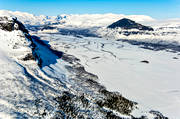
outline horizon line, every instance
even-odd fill
[[[149,15],[141,14],[130,14],[116,13],[109,12],[105,13],[69,13],[71,14],[65,13],[60,13],[56,15],[50,15],[40,14],[36,14],[31,12],[30,14],[30,12],[15,10],[1,9],[0,10],[1,11],[16,12],[24,13],[29,14],[36,16],[53,16],[51,17],[55,16],[53,17],[60,15],[102,15],[109,14],[118,15],[133,16],[133,15],[136,16],[146,16],[151,18],[155,20],[173,20],[180,19],[180,17],[165,18],[161,19],[155,18]]]

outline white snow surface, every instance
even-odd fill
[[[81,59],[81,63],[85,66],[86,70],[95,74],[99,76],[99,81],[104,85],[111,91],[116,91],[120,92],[124,96],[131,100],[138,102],[139,108],[139,112],[137,111],[133,112],[134,115],[142,114],[142,112],[147,113],[143,110],[151,110],[151,109],[159,111],[171,119],[178,119],[180,116],[180,85],[179,87],[180,79],[180,72],[179,74],[180,68],[180,54],[163,51],[156,51],[139,48],[139,46],[135,46],[124,42],[111,40],[106,40],[102,38],[90,38],[86,37],[82,38],[78,38],[69,36],[54,35],[44,34],[38,34],[42,39],[49,41],[50,45],[55,49],[74,55],[80,59]],[[148,64],[140,62],[147,59],[150,63]],[[177,57],[179,59],[173,59],[173,57]]]

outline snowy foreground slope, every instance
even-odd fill
[[[180,50],[178,42],[179,29],[178,22],[172,27],[171,22],[167,29],[162,25],[158,27],[161,31],[156,30],[158,39],[154,39],[154,33],[150,34],[151,39],[144,38],[144,33],[136,35],[136,40],[132,34],[121,39],[122,34],[116,34],[123,29],[108,29],[95,25],[97,28],[90,26],[84,26],[79,28],[75,25],[79,19],[87,19],[89,15],[74,17],[75,21],[73,24],[65,17],[57,22],[47,20],[48,16],[43,20],[49,24],[32,25],[30,21],[25,23],[31,33],[29,35],[26,30],[20,29],[21,24],[16,23],[11,31],[4,30],[0,29],[0,66],[2,67],[0,70],[0,84],[1,90],[0,95],[0,118],[57,118],[74,118],[115,119],[121,118],[130,119],[134,118],[147,119],[154,119],[158,118],[163,119],[178,119],[180,116],[180,90],[179,81]],[[9,14],[14,12],[6,11],[1,12],[1,16]],[[167,32],[174,29],[177,34],[167,33]],[[172,35],[175,39],[175,42],[169,42]],[[9,20],[1,20],[0,24],[2,23],[9,22]],[[24,16],[25,13],[16,12],[20,15]],[[165,36],[162,36],[162,29],[165,33]],[[16,21],[10,20],[12,24]],[[170,36],[166,39],[163,39],[166,36]],[[37,21],[35,16],[34,23]],[[96,15],[97,19],[100,16]],[[161,39],[158,37],[164,37]],[[24,20],[28,19],[25,17]],[[52,18],[58,20],[54,17]]]

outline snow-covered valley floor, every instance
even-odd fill
[[[102,38],[93,38],[87,37],[79,38],[71,36],[65,36],[57,34],[39,33],[34,34],[38,36],[43,40],[48,41],[52,48],[75,56],[81,60],[81,64],[85,67],[86,70],[92,73],[97,75],[99,78],[99,82],[112,91],[118,91],[124,96],[133,101],[138,102],[139,106],[145,110],[149,109],[153,109],[157,110],[161,112],[167,116],[172,119],[178,119],[180,116],[180,85],[179,87],[180,79],[180,59],[180,52],[172,53],[174,52],[168,52],[164,50],[156,51],[140,48],[140,46],[132,45],[125,42],[110,40],[106,40]],[[147,61],[150,63],[144,62],[140,61]],[[137,115],[139,113],[133,112]]]

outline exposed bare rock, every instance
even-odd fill
[[[144,61],[141,61],[141,63],[145,63],[148,64],[150,62],[146,60],[142,60]]]
[[[120,27],[118,28],[127,29],[135,29],[142,30],[153,31],[154,29],[148,26],[140,25],[142,24],[136,23],[136,22],[126,18],[124,18],[108,26],[108,28],[112,28],[112,29],[116,28]]]

